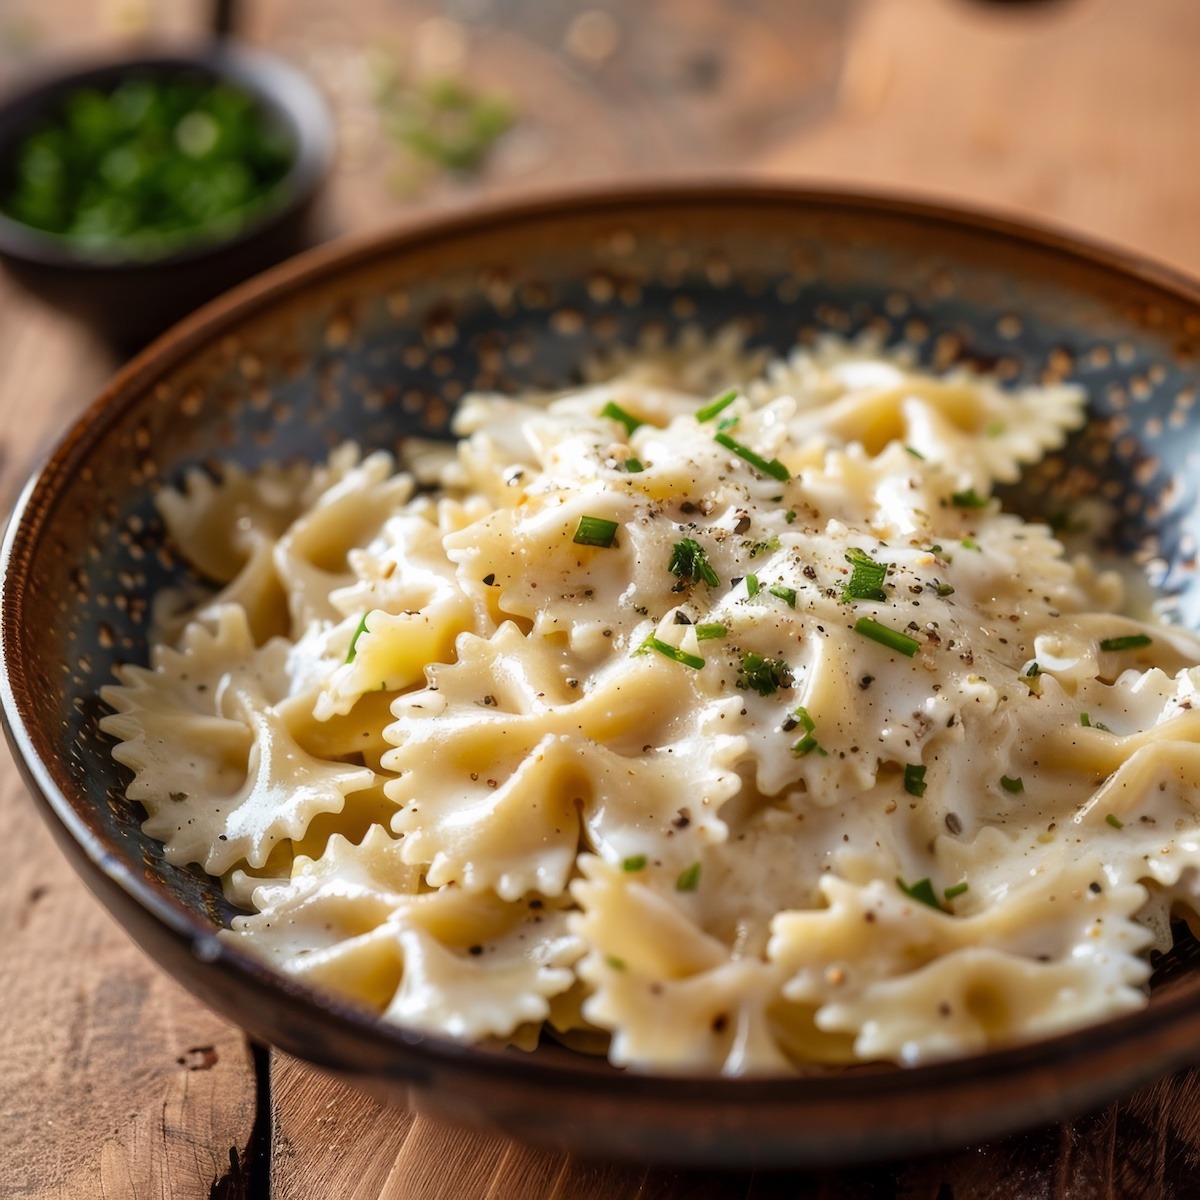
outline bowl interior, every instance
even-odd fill
[[[389,238],[286,269],[214,306],[136,360],[72,431],[27,495],[10,536],[3,616],[8,716],[40,788],[107,874],[180,932],[200,938],[233,915],[215,880],[165,863],[123,793],[126,777],[96,725],[103,711],[97,695],[117,663],[146,661],[152,595],[189,578],[155,514],[154,493],[192,466],[318,458],[347,438],[369,448],[393,448],[408,435],[445,436],[453,406],[467,390],[557,387],[575,380],[588,356],[648,339],[672,341],[688,326],[712,332],[736,322],[749,343],[780,351],[829,331],[909,344],[922,361],[941,368],[963,358],[987,365],[1012,382],[1073,379],[1088,389],[1090,422],[1061,453],[1031,473],[1007,498],[1030,516],[1069,513],[1078,498],[1101,496],[1114,512],[1108,543],[1149,570],[1181,623],[1200,628],[1200,584],[1194,572],[1199,505],[1200,421],[1192,411],[1200,379],[1200,305],[1190,285],[1043,237],[1024,238],[1000,222],[961,218],[921,206],[826,195],[695,189],[515,208]],[[1165,982],[1150,1007],[1200,992],[1183,954],[1158,974]],[[400,1036],[363,1020],[361,1037],[383,1041]]]

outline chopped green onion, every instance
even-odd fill
[[[615,521],[586,515],[580,518],[573,540],[576,544],[607,548],[612,548],[619,524]]]
[[[367,629],[366,623],[368,614],[364,614],[353,634],[345,661],[347,664],[351,663],[355,660],[357,643],[359,638]]]
[[[748,597],[752,598],[760,591],[760,582],[755,574],[747,574],[744,581],[746,585]]]
[[[627,471],[631,473],[640,473],[644,471],[644,464],[636,458],[630,458],[625,461],[624,465]]]
[[[626,969],[626,963],[621,959],[612,955],[606,955],[605,960],[606,964],[614,970],[621,971]]]
[[[1084,712],[1080,714],[1080,722],[1081,726],[1096,729],[1105,732],[1112,732],[1110,728],[1099,722],[1092,722],[1088,713]]]
[[[660,639],[653,635],[649,635],[636,653],[640,654],[651,649],[680,664],[699,670],[705,666],[705,659],[699,656],[691,654]]]
[[[960,541],[962,546],[967,549],[976,551],[980,551],[980,547],[974,539],[970,538],[965,538]]]
[[[736,415],[722,418],[718,423],[717,428],[718,432],[723,432],[737,427],[740,423],[740,417]]]
[[[737,389],[729,389],[709,403],[698,410],[695,415],[697,422],[702,423],[717,415],[735,401],[739,393]]]
[[[701,866],[700,862],[695,862],[681,872],[676,880],[675,887],[677,891],[684,892],[695,891],[699,883],[701,872]]]
[[[625,427],[627,434],[631,434],[638,428],[646,423],[631,414],[613,401],[608,401],[601,410],[600,415],[617,421]]]
[[[718,623],[704,623],[699,624],[694,627],[695,634],[698,641],[709,640],[726,636],[728,631],[725,625]]]
[[[1014,794],[1018,794],[1024,791],[1023,781],[1021,777],[1009,777],[1005,775],[1001,777],[1000,782],[1001,786],[1008,792]]]
[[[1042,673],[1039,663],[1036,660],[1031,662],[1027,669],[1025,670],[1024,675],[1027,678],[1034,678],[1038,676]]]
[[[640,871],[646,867],[647,859],[645,855],[636,855],[624,859],[622,863],[622,870],[631,873]]]
[[[1124,828],[1124,823],[1117,817],[1113,813],[1108,813],[1105,818],[1107,824],[1118,830]]]
[[[1152,640],[1148,635],[1140,634],[1136,634],[1101,640],[1100,649],[1105,652],[1112,652],[1143,648],[1151,644]]]
[[[905,449],[907,453],[918,460],[925,461],[925,456],[915,448],[909,445],[905,445]]]
[[[1006,426],[1002,421],[996,420],[989,423],[985,431],[987,436],[992,438],[1001,436],[1006,431]]]
[[[941,907],[938,902],[930,879],[926,877],[909,886],[898,876],[895,881],[902,892],[911,898],[941,912]]]
[[[797,757],[803,757],[815,750],[821,757],[826,757],[827,753],[812,734],[807,734],[792,745],[792,752]]]
[[[761,472],[783,482],[789,481],[791,477],[787,467],[777,459],[767,460],[749,448],[731,438],[725,433],[719,432],[713,437],[716,442],[740,457]]]
[[[963,880],[958,883],[948,888],[944,889],[944,895],[947,900],[952,900],[965,893],[969,890],[969,884],[967,880]]]
[[[843,591],[842,601],[873,600],[880,601],[887,600],[882,585],[887,575],[890,564],[878,563],[858,547],[853,547],[845,556],[847,561],[852,564],[852,574]]]
[[[864,617],[858,619],[855,625],[855,631],[905,656],[912,657],[920,647],[920,643],[914,638],[886,626],[870,618]]]
[[[925,780],[926,766],[922,765],[907,764],[904,771],[904,788],[907,793],[918,797],[922,797],[927,787]]]
[[[801,705],[793,709],[792,713],[796,718],[798,723],[804,728],[806,732],[811,733],[815,730],[815,722],[807,710],[805,706]]]
[[[965,491],[953,492],[950,498],[952,504],[958,507],[973,509],[981,509],[986,507],[989,502],[988,498],[979,496],[973,486]]]
[[[796,605],[797,593],[796,589],[780,585],[775,585],[768,589],[769,593],[785,601],[790,608],[794,609]]]
[[[710,587],[717,587],[721,581],[707,559],[707,552],[701,544],[690,538],[685,538],[674,545],[668,567],[671,573],[682,578],[694,580],[702,580]]]
[[[940,597],[945,597],[954,594],[956,589],[951,585],[938,582],[935,585],[936,594]]]
[[[786,524],[790,524],[794,522],[797,516],[796,510],[787,510],[784,515]]]
[[[749,549],[749,557],[753,558],[764,552],[772,552],[780,548],[780,541],[777,535],[773,535],[769,538],[752,544]]]
[[[736,684],[740,688],[753,690],[763,697],[772,695],[781,687],[791,687],[791,673],[788,664],[781,660],[766,659],[750,650],[743,655]]]

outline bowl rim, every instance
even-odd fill
[[[350,1036],[359,1050],[379,1038],[422,1065],[469,1068],[469,1072],[544,1087],[581,1088],[618,1095],[635,1085],[642,1096],[672,1102],[691,1101],[702,1084],[707,1102],[761,1105],[847,1100],[899,1090],[940,1089],[975,1078],[1012,1078],[1032,1069],[1051,1071],[1132,1049],[1167,1025],[1200,1015],[1200,989],[1184,987],[1161,996],[1154,1009],[1145,1008],[1040,1040],[916,1066],[895,1066],[807,1076],[749,1077],[650,1074],[544,1061],[539,1055],[494,1050],[380,1022],[363,1008],[327,996],[271,969],[223,940],[199,914],[172,903],[110,851],[84,823],[36,751],[20,695],[29,690],[22,661],[16,654],[26,570],[62,481],[72,470],[76,453],[96,442],[153,384],[206,344],[218,342],[240,322],[292,294],[386,257],[544,217],[612,215],[676,205],[801,207],[900,217],[1033,248],[1143,284],[1200,309],[1200,280],[1142,254],[997,212],[882,190],[850,190],[769,182],[700,179],[605,187],[575,187],[494,201],[465,212],[422,218],[318,247],[241,284],[165,332],[116,373],[29,478],[13,508],[0,552],[0,721],[27,783],[95,869],[189,951],[220,973],[233,973]],[[308,1058],[323,1065],[370,1074],[380,1064],[363,1052],[351,1063],[341,1054],[326,1061],[315,1047]],[[1180,1045],[1176,1065],[1200,1061],[1200,1051]],[[1147,1079],[1164,1070],[1162,1055],[1141,1076]]]
[[[264,196],[273,197],[232,233],[187,240],[167,254],[145,258],[72,249],[72,239],[36,229],[0,211],[0,255],[23,263],[91,274],[116,273],[124,275],[183,265],[247,245],[266,229],[282,222],[309,202],[332,167],[335,143],[333,118],[326,100],[308,76],[283,58],[241,45],[215,42],[194,47],[150,46],[135,54],[93,56],[66,61],[47,73],[45,66],[35,68],[0,97],[0,129],[13,109],[29,110],[2,139],[17,140],[33,120],[71,90],[91,84],[108,86],[131,74],[184,72],[190,69],[236,85],[285,121],[294,143],[294,154],[286,172]]]

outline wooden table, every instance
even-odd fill
[[[849,1200],[1033,1200],[1128,1197],[1149,1200],[1200,1196],[1200,1075],[1191,1072],[1149,1087],[1096,1115],[936,1160],[803,1175],[708,1175],[587,1163],[460,1131],[379,1106],[287,1058],[253,1050],[239,1032],[208,1013],[138,953],[66,869],[9,762],[0,770],[0,1197],[340,1200],[672,1200],[819,1196]],[[1200,73],[1195,68],[1200,9],[1192,0],[1068,0],[1058,5],[987,8],[970,0],[863,0],[848,31],[843,79],[825,116],[785,131],[750,157],[733,141],[708,148],[713,163],[783,177],[912,190],[1031,215],[1139,249],[1200,274]],[[540,107],[589,130],[590,157],[562,150],[494,166],[472,188],[446,187],[409,202],[396,195],[355,67],[362,44],[399,29],[445,52],[447,31],[426,5],[355,4],[352,19],[319,0],[262,0],[248,33],[307,63],[337,94],[345,149],[333,199],[340,226],[359,230],[434,205],[469,203],[479,192],[638,173],[648,166],[625,112],[544,66],[527,74],[554,102]],[[11,506],[20,482],[114,365],[104,350],[73,326],[0,283],[0,503]],[[181,20],[179,6],[93,5],[80,0],[0,0],[0,71],[25,56],[14,40],[42,28],[49,49],[111,37],[111,23],[153,17],[168,29]],[[487,69],[503,71],[503,53]]]

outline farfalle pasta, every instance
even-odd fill
[[[323,465],[190,475],[160,498],[167,529],[213,590],[161,598],[150,666],[121,668],[103,723],[167,859],[218,874],[244,915],[224,935],[286,973],[411,1029],[530,1047],[547,1035],[635,1070],[735,1075],[809,1071],[876,1059],[912,1064],[1047,1036],[1144,1005],[1151,949],[1169,945],[1171,914],[1199,911],[1200,643],[1185,633],[1123,615],[1121,581],[1067,555],[1048,527],[1002,511],[991,489],[1058,446],[1083,419],[1084,395],[1071,385],[1010,390],[965,369],[936,377],[877,347],[828,342],[773,363],[726,338],[615,358],[610,377],[558,395],[468,396],[458,411],[456,449],[417,448],[408,464],[343,446]]]

